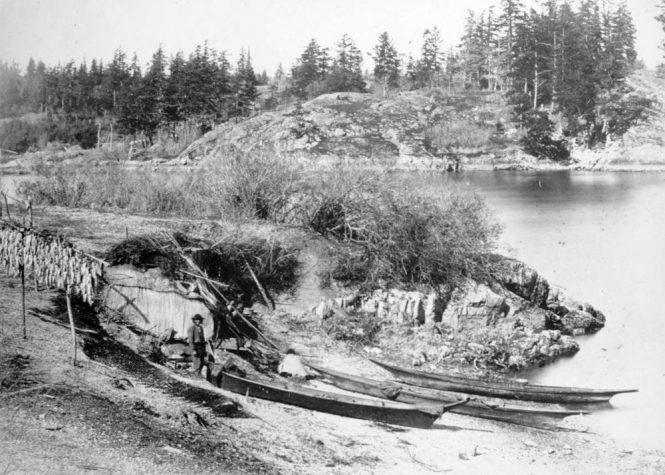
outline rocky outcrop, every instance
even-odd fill
[[[180,164],[191,164],[223,157],[228,147],[249,150],[257,146],[268,147],[282,154],[308,159],[316,158],[323,163],[327,159],[375,162],[392,167],[414,169],[446,169],[457,161],[440,152],[435,140],[428,133],[429,128],[462,120],[471,128],[496,130],[495,124],[499,119],[502,109],[477,111],[474,106],[455,107],[449,104],[451,97],[433,92],[411,91],[385,97],[359,93],[335,93],[322,95],[308,102],[274,111],[264,112],[257,116],[238,122],[221,124],[193,143],[181,153],[177,160]],[[482,119],[481,115],[494,117],[494,120]]]
[[[472,331],[486,327],[496,326],[506,318],[511,309],[506,299],[493,291],[487,285],[469,280],[453,291],[450,300],[445,307],[440,320],[451,328],[458,332]]]
[[[407,291],[398,289],[378,290],[368,295],[360,296],[356,294],[343,298],[322,302],[315,310],[322,320],[334,315],[340,318],[358,313],[372,316],[382,325],[421,329],[434,328],[439,332],[446,332],[450,337],[440,343],[442,348],[434,348],[429,343],[422,347],[410,348],[410,352],[419,355],[412,360],[421,363],[431,358],[437,359],[458,357],[467,361],[491,363],[497,366],[517,369],[543,363],[559,356],[572,354],[580,348],[571,336],[595,331],[603,326],[606,317],[590,305],[568,298],[559,288],[554,288],[533,268],[515,259],[492,256],[492,279],[487,283],[467,279],[452,289],[445,287],[433,292]]]
[[[589,304],[571,298],[565,295],[561,289],[553,289],[546,303],[547,309],[552,312],[555,316],[552,326],[554,328],[560,329],[563,333],[571,335],[578,335],[597,331],[604,326],[606,319],[604,314]]]
[[[515,259],[497,255],[492,257],[491,261],[492,269],[492,275],[501,288],[504,288],[518,296],[529,301],[538,307],[542,307],[546,304],[549,293],[550,286],[546,279],[539,275],[536,270],[524,263]]]

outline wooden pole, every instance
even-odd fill
[[[246,259],[244,259],[245,264],[259,291],[267,307],[275,311],[275,306],[273,301],[269,297],[265,289],[260,282]]]
[[[28,206],[29,218],[30,228],[34,227],[33,226],[33,212],[32,199],[30,196],[28,199]]]
[[[7,195],[4,193],[2,193],[2,195],[4,199],[5,205],[7,212],[7,219],[10,220],[11,220],[11,218],[8,204]]]
[[[21,279],[22,301],[22,313],[23,335],[23,339],[27,339],[26,319],[25,298],[25,250],[23,247],[22,254],[20,271],[21,273]]]
[[[71,292],[72,286],[68,285],[66,292],[66,299],[68,314],[70,325],[72,338],[73,352],[73,365],[76,366],[77,362],[77,355],[76,334],[72,310],[71,301]]]

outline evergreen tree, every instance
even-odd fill
[[[180,50],[176,55],[171,58],[169,65],[169,73],[164,92],[164,117],[165,121],[172,123],[180,122],[186,118],[186,107],[188,99],[188,90],[186,64],[183,53]]]
[[[144,114],[142,97],[143,78],[136,54],[134,54],[131,65],[127,69],[127,77],[124,81],[123,88],[123,93],[119,100],[118,106],[119,112],[117,115],[118,123],[122,132],[132,134],[136,134],[142,131],[144,127]]]
[[[375,80],[383,85],[384,90],[391,88],[399,87],[400,71],[400,61],[399,56],[387,32],[383,32],[379,37],[377,45],[374,48],[374,54],[371,58],[375,61],[374,74]]]
[[[141,129],[147,136],[151,142],[155,132],[164,119],[163,111],[165,103],[165,92],[167,84],[166,72],[166,59],[161,45],[153,55],[151,63],[141,83],[140,94],[138,100],[141,113]]]
[[[423,82],[427,83],[430,87],[433,87],[436,77],[442,70],[442,63],[441,44],[440,33],[437,27],[430,29],[426,29],[423,35],[423,43],[421,51],[421,59],[419,63],[419,72],[422,78]]]
[[[319,46],[314,38],[309,43],[293,68],[291,72],[293,93],[300,98],[305,98],[310,97],[323,88],[320,85],[328,73],[330,60],[326,49]]]
[[[362,71],[361,67],[362,61],[362,54],[348,34],[344,34],[337,44],[337,54],[335,58],[329,75],[326,80],[326,90],[333,92],[344,92],[349,91],[364,92],[366,85],[362,75]]]
[[[21,100],[22,78],[17,64],[10,64],[0,61],[0,117],[10,117],[21,113]]]
[[[126,61],[126,55],[121,49],[117,49],[114,53],[113,59],[104,72],[104,78],[102,82],[102,108],[113,113],[117,112],[117,108],[124,92],[130,75]]]
[[[258,96],[257,87],[257,80],[251,62],[251,56],[248,50],[247,55],[242,49],[237,64],[235,78],[236,102],[236,107],[240,115],[249,115]]]
[[[502,0],[500,5],[501,11],[498,20],[498,26],[501,32],[499,40],[499,48],[501,71],[503,77],[508,78],[507,73],[512,70],[512,66],[514,59],[514,51],[513,47],[515,39],[515,31],[524,14],[524,4],[519,0]]]
[[[664,33],[665,33],[665,0],[660,0],[659,4],[658,5],[658,9],[660,10],[660,14],[655,17],[655,19],[659,22]],[[660,41],[661,42],[660,46],[665,52],[665,39]]]

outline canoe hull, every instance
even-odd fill
[[[321,374],[326,382],[345,390],[411,404],[425,404],[434,402],[449,404],[461,401],[458,394],[448,392],[406,387],[397,383],[376,381],[371,379],[339,372],[310,363],[305,363],[311,368]],[[522,407],[513,405],[500,405],[484,401],[471,400],[467,404],[449,409],[451,412],[476,417],[514,423],[533,422],[541,418],[554,419],[561,419],[569,416],[588,413],[585,411],[578,411],[558,409]]]
[[[505,382],[491,381],[410,370],[391,365],[372,359],[372,362],[392,373],[399,380],[410,385],[436,390],[460,392],[500,398],[552,403],[591,403],[606,402],[616,394],[638,391],[633,389],[625,390],[598,390],[592,389],[534,385]]]
[[[243,378],[224,372],[221,379],[220,387],[235,393],[296,406],[312,410],[354,418],[374,421],[389,424],[419,428],[430,428],[443,412],[442,405],[413,406],[387,401],[375,401],[368,399],[335,394],[295,385],[270,382],[261,382]]]

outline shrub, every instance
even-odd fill
[[[254,277],[255,276],[266,290],[278,293],[290,290],[296,282],[298,265],[295,250],[285,247],[279,243],[263,239],[229,236],[213,245],[202,240],[192,238],[182,233],[169,234],[156,234],[131,237],[111,247],[104,258],[112,265],[129,264],[141,269],[159,267],[166,275],[190,280],[191,276],[186,274],[180,275],[180,271],[189,269],[184,256],[189,255],[209,277],[228,284],[230,295],[240,294],[250,302],[261,298]]]
[[[26,153],[31,147],[35,147],[40,143],[40,139],[43,134],[43,130],[39,125],[30,123],[19,119],[14,119],[0,124],[0,148],[13,151],[19,153]]]
[[[476,274],[483,266],[479,256],[491,248],[500,230],[499,226],[491,219],[489,211],[479,196],[453,188],[434,197],[406,191],[401,187],[366,171],[360,179],[357,174],[337,174],[333,183],[319,185],[318,197],[308,207],[314,218],[304,217],[306,225],[318,232],[332,237],[349,245],[338,257],[332,273],[334,279],[373,288],[389,282],[436,285],[454,281],[463,275]]]
[[[244,152],[230,146],[223,152],[221,157],[206,168],[201,184],[221,215],[230,215],[234,217],[267,219],[278,222],[288,221],[295,210],[293,198],[297,195],[300,188],[301,167],[290,160],[283,159],[267,148],[258,148]]]
[[[554,124],[549,118],[547,113],[543,111],[530,111],[524,115],[523,122],[527,129],[527,135],[521,139],[521,144],[526,152],[539,158],[546,158],[557,161],[566,160],[570,157],[570,153],[566,147],[564,140],[556,140],[552,138]]]
[[[81,167],[63,166],[45,170],[38,181],[26,184],[24,192],[32,194],[35,202],[78,207],[120,208],[135,212],[200,217],[249,218],[301,225],[343,244],[345,251],[341,252],[331,274],[338,281],[375,288],[387,283],[436,285],[452,282],[465,275],[475,275],[484,269],[483,254],[491,250],[500,229],[479,196],[452,185],[444,190],[407,191],[402,181],[365,169],[341,168],[305,174],[299,164],[263,150],[243,154],[232,149],[223,159],[198,173],[181,175],[129,169],[117,164]],[[251,266],[259,269],[281,257],[266,253],[260,262],[248,261]],[[237,259],[228,265],[235,273],[247,263]],[[271,273],[262,276],[267,280],[279,278]]]

